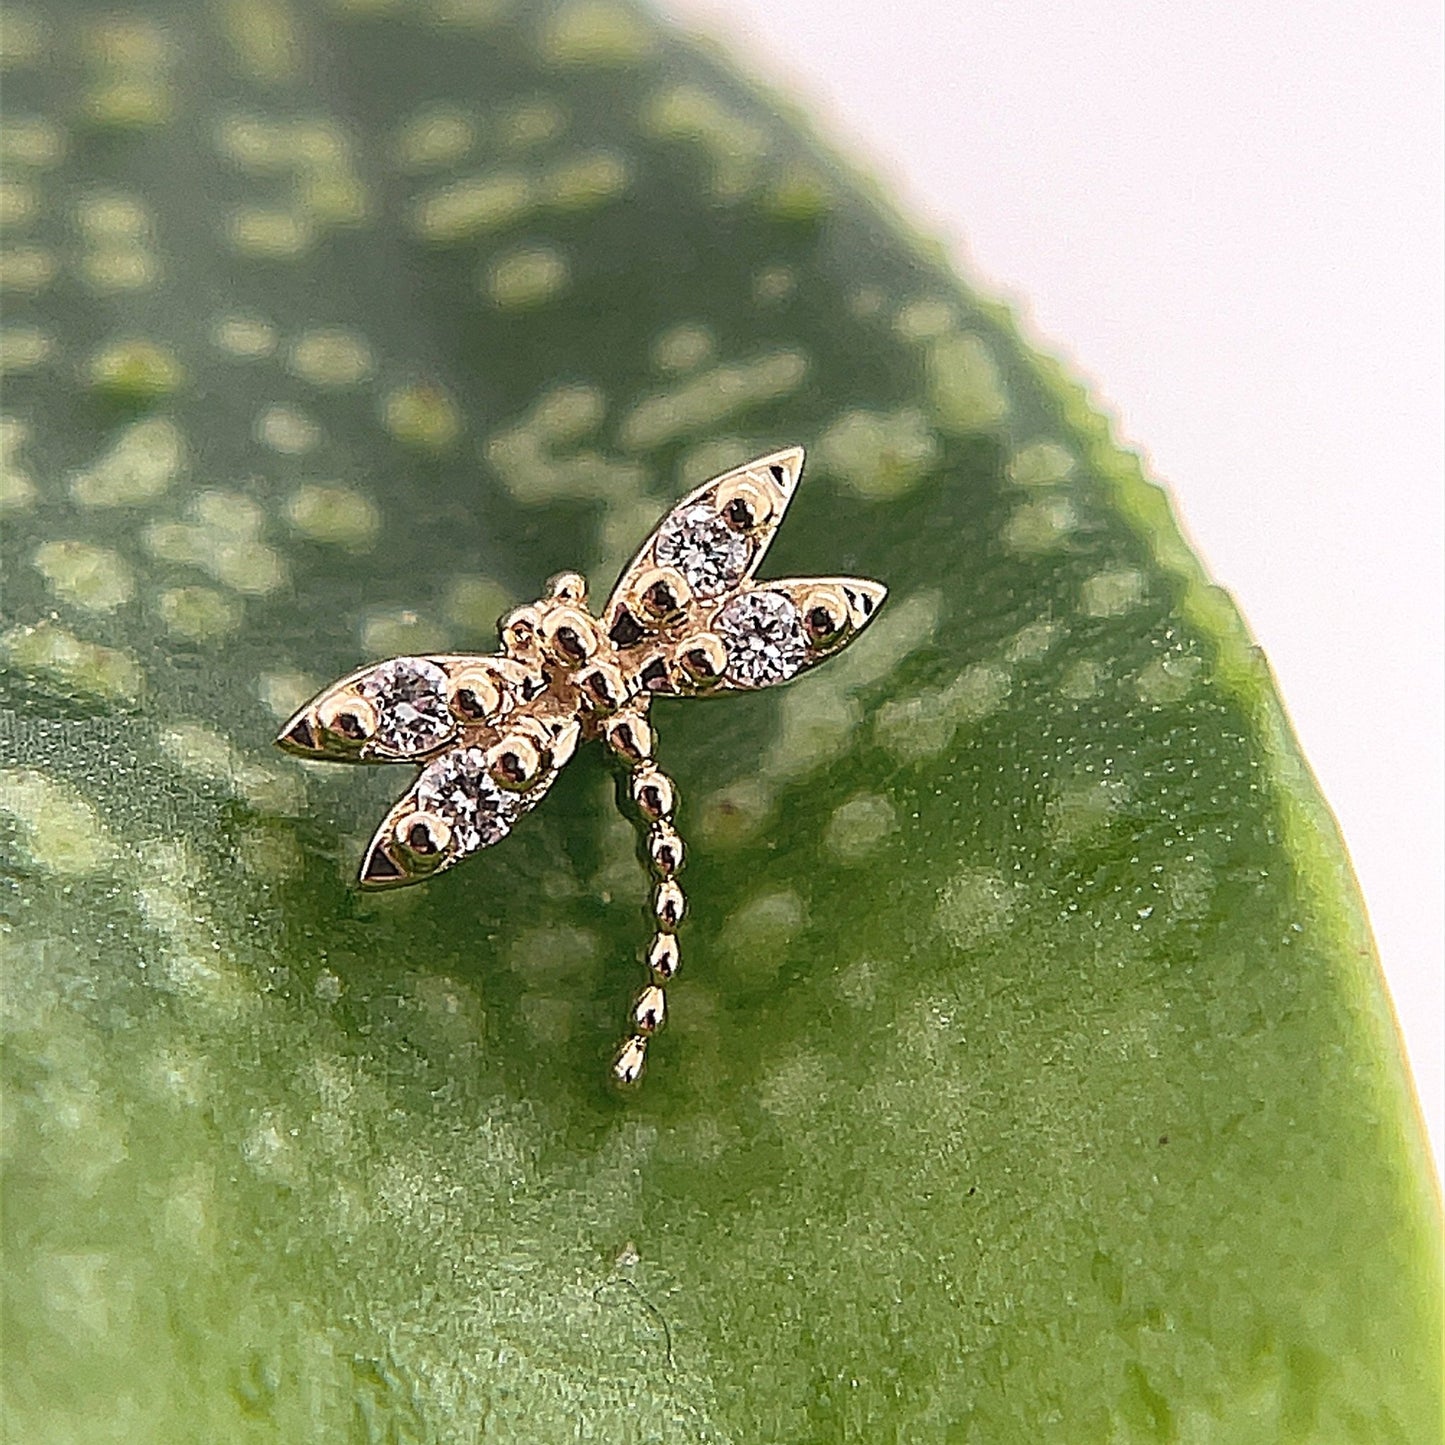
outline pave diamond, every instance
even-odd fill
[[[419,806],[444,818],[450,826],[458,853],[468,853],[497,842],[509,832],[518,810],[517,800],[498,786],[486,771],[484,752],[478,748],[466,748],[448,754],[429,765],[418,779],[416,798]]]
[[[694,593],[703,598],[718,596],[737,583],[746,568],[751,551],[747,538],[732,530],[709,506],[697,505],[670,516],[659,530],[655,553],[659,565],[674,568],[684,576]]]
[[[726,676],[741,686],[761,687],[787,680],[800,670],[806,660],[807,648],[800,611],[790,598],[777,592],[759,590],[748,593],[728,604],[717,616],[713,627],[725,644],[728,658]]]
[[[377,708],[378,724],[375,740],[382,748],[401,754],[413,754],[428,751],[446,740],[455,729],[446,698],[447,675],[439,665],[422,658],[403,657],[382,664],[361,682],[359,690]]]

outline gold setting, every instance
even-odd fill
[[[747,471],[721,483],[715,496],[715,505],[719,515],[732,530],[751,536],[768,525],[776,513],[779,500],[776,487]]]
[[[582,574],[565,570],[548,579],[541,600],[514,608],[498,622],[503,651],[490,656],[452,655],[391,659],[342,678],[299,710],[280,731],[277,745],[303,758],[350,762],[415,762],[422,772],[377,829],[361,867],[362,887],[390,888],[423,881],[503,837],[545,794],[582,739],[601,738],[620,769],[639,823],[641,855],[652,878],[652,938],[644,955],[649,983],[634,997],[626,1035],[613,1058],[611,1078],[621,1086],[636,1084],[645,1072],[650,1042],[667,1020],[666,988],[682,965],[676,933],[688,909],[678,878],[686,855],[676,824],[676,785],[653,761],[654,737],[648,714],[654,697],[750,690],[788,680],[854,640],[887,596],[882,584],[858,578],[806,578],[756,582],[753,577],[801,478],[803,451],[795,446],[706,481],[676,505],[640,549],[597,618],[588,609],[588,585]],[[667,565],[659,565],[658,536],[669,526]]]
[[[432,813],[418,811],[406,814],[398,818],[392,829],[392,847],[404,855],[414,869],[427,872],[434,871],[443,861],[451,845],[451,829],[445,820]]]
[[[481,723],[500,714],[506,699],[505,690],[496,674],[481,667],[466,668],[450,678],[449,701],[452,713],[462,723]]]
[[[638,577],[628,592],[638,613],[654,625],[659,626],[682,619],[692,600],[692,591],[682,574],[674,569],[653,567],[646,570]]]
[[[354,693],[345,693],[331,699],[318,709],[317,716],[321,731],[342,746],[360,747],[375,734],[377,723],[376,710],[366,699]]]

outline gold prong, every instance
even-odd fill
[[[772,482],[749,472],[743,472],[721,483],[714,499],[716,510],[731,529],[745,535],[755,533],[767,525],[775,516],[780,499],[777,489]]]
[[[496,717],[501,710],[505,694],[500,679],[494,674],[479,667],[465,668],[451,678],[449,689],[449,702],[452,713],[463,722],[482,722]]]
[[[503,616],[497,624],[505,652],[511,657],[526,657],[534,653],[538,644],[538,630],[540,623],[540,613],[537,607],[529,604],[514,608]]]
[[[393,846],[405,859],[411,872],[427,872],[436,869],[444,861],[451,844],[451,828],[444,819],[435,814],[423,811],[416,811],[399,817],[392,829]]]
[[[374,736],[378,725],[376,710],[370,701],[356,693],[344,692],[325,700],[317,710],[317,722],[329,741],[350,747],[359,746]]]
[[[818,586],[809,590],[801,600],[800,610],[803,618],[804,630],[812,647],[818,650],[828,650],[843,640],[852,627],[849,607],[840,589],[829,586]]]
[[[548,610],[541,619],[539,635],[542,647],[550,659],[562,668],[575,669],[586,663],[597,654],[601,645],[601,638],[595,621],[581,608],[570,605],[561,605]]]
[[[662,625],[682,616],[692,601],[692,591],[682,574],[674,568],[649,568],[635,580],[632,595],[636,609],[645,621],[655,626]]]
[[[565,570],[552,575],[545,584],[545,593],[549,599],[581,605],[585,605],[588,597],[588,584],[584,575],[575,571]]]
[[[576,684],[584,705],[593,713],[604,716],[613,713],[626,702],[626,684],[620,669],[610,662],[597,661],[591,663],[577,674]]]
[[[717,684],[726,670],[728,659],[725,645],[720,637],[712,633],[700,633],[679,645],[674,657],[676,678],[682,687],[691,690],[702,690]]]
[[[532,785],[543,771],[544,763],[542,751],[534,740],[522,732],[510,732],[501,738],[486,754],[487,769],[490,775],[499,786],[512,791],[523,791]]]

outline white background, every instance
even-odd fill
[[[1173,494],[1183,522],[1214,576],[1231,590],[1270,658],[1305,750],[1342,824],[1366,896],[1439,1163],[1445,1132],[1442,1008],[1442,392],[1441,18],[1434,0],[1364,6],[1356,0],[1218,0],[1204,7],[1160,0],[663,0],[665,10],[691,27],[724,39],[750,73],[794,92],[832,140],[881,176],[925,230],[944,237],[965,269],[1018,304],[1041,345],[1067,354]]]

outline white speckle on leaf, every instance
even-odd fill
[[[531,243],[493,257],[483,269],[482,285],[485,292],[498,307],[510,310],[528,309],[550,301],[564,292],[570,279],[570,268],[566,257],[554,247],[538,243]]]
[[[254,434],[259,442],[272,450],[285,455],[301,455],[314,449],[322,439],[321,428],[313,419],[294,407],[275,405],[262,412],[255,423]]]
[[[17,626],[0,636],[0,655],[17,671],[49,681],[65,691],[98,698],[111,703],[133,703],[144,689],[144,674],[138,661],[127,652],[84,641],[50,621],[33,626]]]
[[[0,513],[28,508],[35,499],[37,491],[31,473],[19,462],[18,453],[28,440],[30,433],[29,425],[15,417],[0,416]]]
[[[260,811],[295,815],[304,803],[304,784],[298,772],[286,771],[269,763],[261,763],[244,757],[225,736],[206,724],[195,722],[179,722],[162,731],[158,738],[162,752],[185,772],[205,782],[220,784]]]
[[[465,158],[478,141],[477,119],[469,112],[453,105],[442,102],[424,106],[401,123],[393,144],[393,153],[401,169],[416,172],[446,168]]]
[[[990,430],[1005,418],[1010,406],[998,364],[988,343],[975,332],[942,335],[928,344],[925,355],[929,394],[935,422],[944,431],[965,435]]]
[[[1023,627],[1005,644],[1002,657],[1010,666],[1039,661],[1050,651],[1066,630],[1062,623],[1049,618],[1042,618]]]
[[[1056,486],[1069,480],[1076,465],[1074,455],[1060,444],[1047,440],[1035,442],[1019,449],[1007,464],[1006,473],[1011,483],[1024,488]]]
[[[907,492],[937,464],[941,454],[938,441],[920,410],[906,408],[890,414],[856,409],[842,414],[827,427],[815,449],[820,469],[840,479],[856,493],[871,500],[887,499]]]
[[[156,601],[160,617],[167,630],[177,637],[194,642],[213,642],[230,635],[239,629],[243,613],[238,602],[214,590],[197,586],[190,586],[164,590]]]
[[[289,718],[297,708],[317,691],[316,681],[308,675],[300,672],[266,672],[257,680],[256,695],[266,709],[279,721]]]
[[[1147,595],[1145,577],[1136,569],[1124,567],[1103,570],[1085,579],[1080,592],[1080,607],[1084,615],[1095,618],[1110,618],[1124,615],[1139,605]]]
[[[543,24],[539,47],[543,59],[554,65],[566,67],[611,67],[635,62],[651,52],[655,43],[653,31],[632,8],[609,0],[573,0],[552,13]]]
[[[896,811],[890,799],[878,794],[860,794],[841,805],[834,811],[824,831],[823,842],[828,851],[846,863],[858,863],[872,856],[897,827]]]
[[[1090,839],[1108,827],[1112,819],[1126,807],[1130,797],[1130,788],[1125,780],[1115,777],[1094,777],[1081,775],[1067,780],[1057,788],[1047,805],[1048,828],[1056,847],[1067,849]]]
[[[489,576],[476,574],[456,577],[448,587],[443,602],[442,611],[447,620],[463,632],[477,637],[490,638],[494,636],[498,619],[514,604],[514,598],[502,584]]]
[[[653,366],[664,373],[679,375],[692,371],[712,358],[716,349],[716,338],[711,329],[702,323],[684,322],[673,326],[656,335],[650,347]]]
[[[1154,659],[1142,669],[1136,680],[1136,692],[1141,701],[1156,707],[1177,704],[1193,691],[1204,670],[1204,660],[1195,654],[1167,653]]]
[[[750,976],[767,977],[774,975],[780,967],[792,943],[806,924],[806,911],[803,902],[796,892],[786,889],[757,895],[734,911],[721,930],[721,940],[736,967]]]
[[[105,613],[113,611],[129,600],[134,593],[134,577],[128,564],[117,554],[109,549],[74,540],[43,542],[33,553],[32,561],[59,599],[90,612]]]
[[[211,343],[219,350],[238,359],[249,360],[263,359],[274,353],[278,340],[276,328],[259,316],[240,314],[228,314],[217,318],[213,323],[210,332]]]
[[[1066,496],[1045,496],[1024,501],[1013,509],[1002,530],[1002,541],[1007,550],[1021,557],[1047,555],[1064,549],[1078,525],[1078,517],[1072,500]]]
[[[360,630],[361,648],[366,655],[384,657],[421,655],[443,651],[448,640],[444,629],[438,624],[409,609],[387,609],[368,612],[363,619]]]
[[[723,364],[696,375],[670,391],[657,392],[641,399],[623,419],[619,428],[619,438],[624,448],[631,451],[645,451],[716,425],[738,411],[791,394],[801,386],[808,371],[807,358],[797,349],[768,352],[746,361]]]
[[[916,343],[932,341],[954,330],[957,325],[957,313],[953,303],[933,298],[922,298],[908,303],[901,308],[894,319],[893,327],[896,334],[905,341]]]
[[[292,527],[303,536],[315,541],[337,546],[354,553],[368,552],[375,545],[381,529],[381,516],[374,502],[360,493],[347,487],[306,484],[292,493],[285,504],[285,514]]]
[[[289,350],[286,367],[295,375],[322,389],[336,389],[354,386],[370,377],[374,364],[371,348],[358,332],[340,327],[326,327],[308,330],[295,339]]]
[[[0,811],[18,825],[22,835],[23,846],[31,861],[45,870],[65,877],[82,877],[101,871],[115,855],[115,845],[95,809],[72,785],[29,768],[7,768],[0,771]]]
[[[253,205],[237,208],[228,219],[225,230],[226,238],[235,252],[242,256],[276,260],[294,259],[306,253],[316,241],[316,228],[310,219],[289,209]]]
[[[1060,691],[1066,698],[1077,702],[1086,701],[1098,696],[1102,688],[1106,670],[1098,663],[1089,659],[1082,659],[1068,665],[1060,680]]]
[[[1014,905],[1014,890],[1000,875],[983,870],[962,872],[944,886],[939,896],[936,915],[940,929],[954,946],[965,950],[974,948],[1003,932],[1012,920]]]
[[[0,377],[27,373],[36,369],[55,355],[56,345],[54,336],[37,326],[23,324],[0,327]]]
[[[83,507],[113,507],[146,503],[167,490],[182,473],[186,463],[186,448],[181,432],[172,420],[157,417],[136,422],[125,428],[111,447],[96,463],[71,475],[70,494]]]

